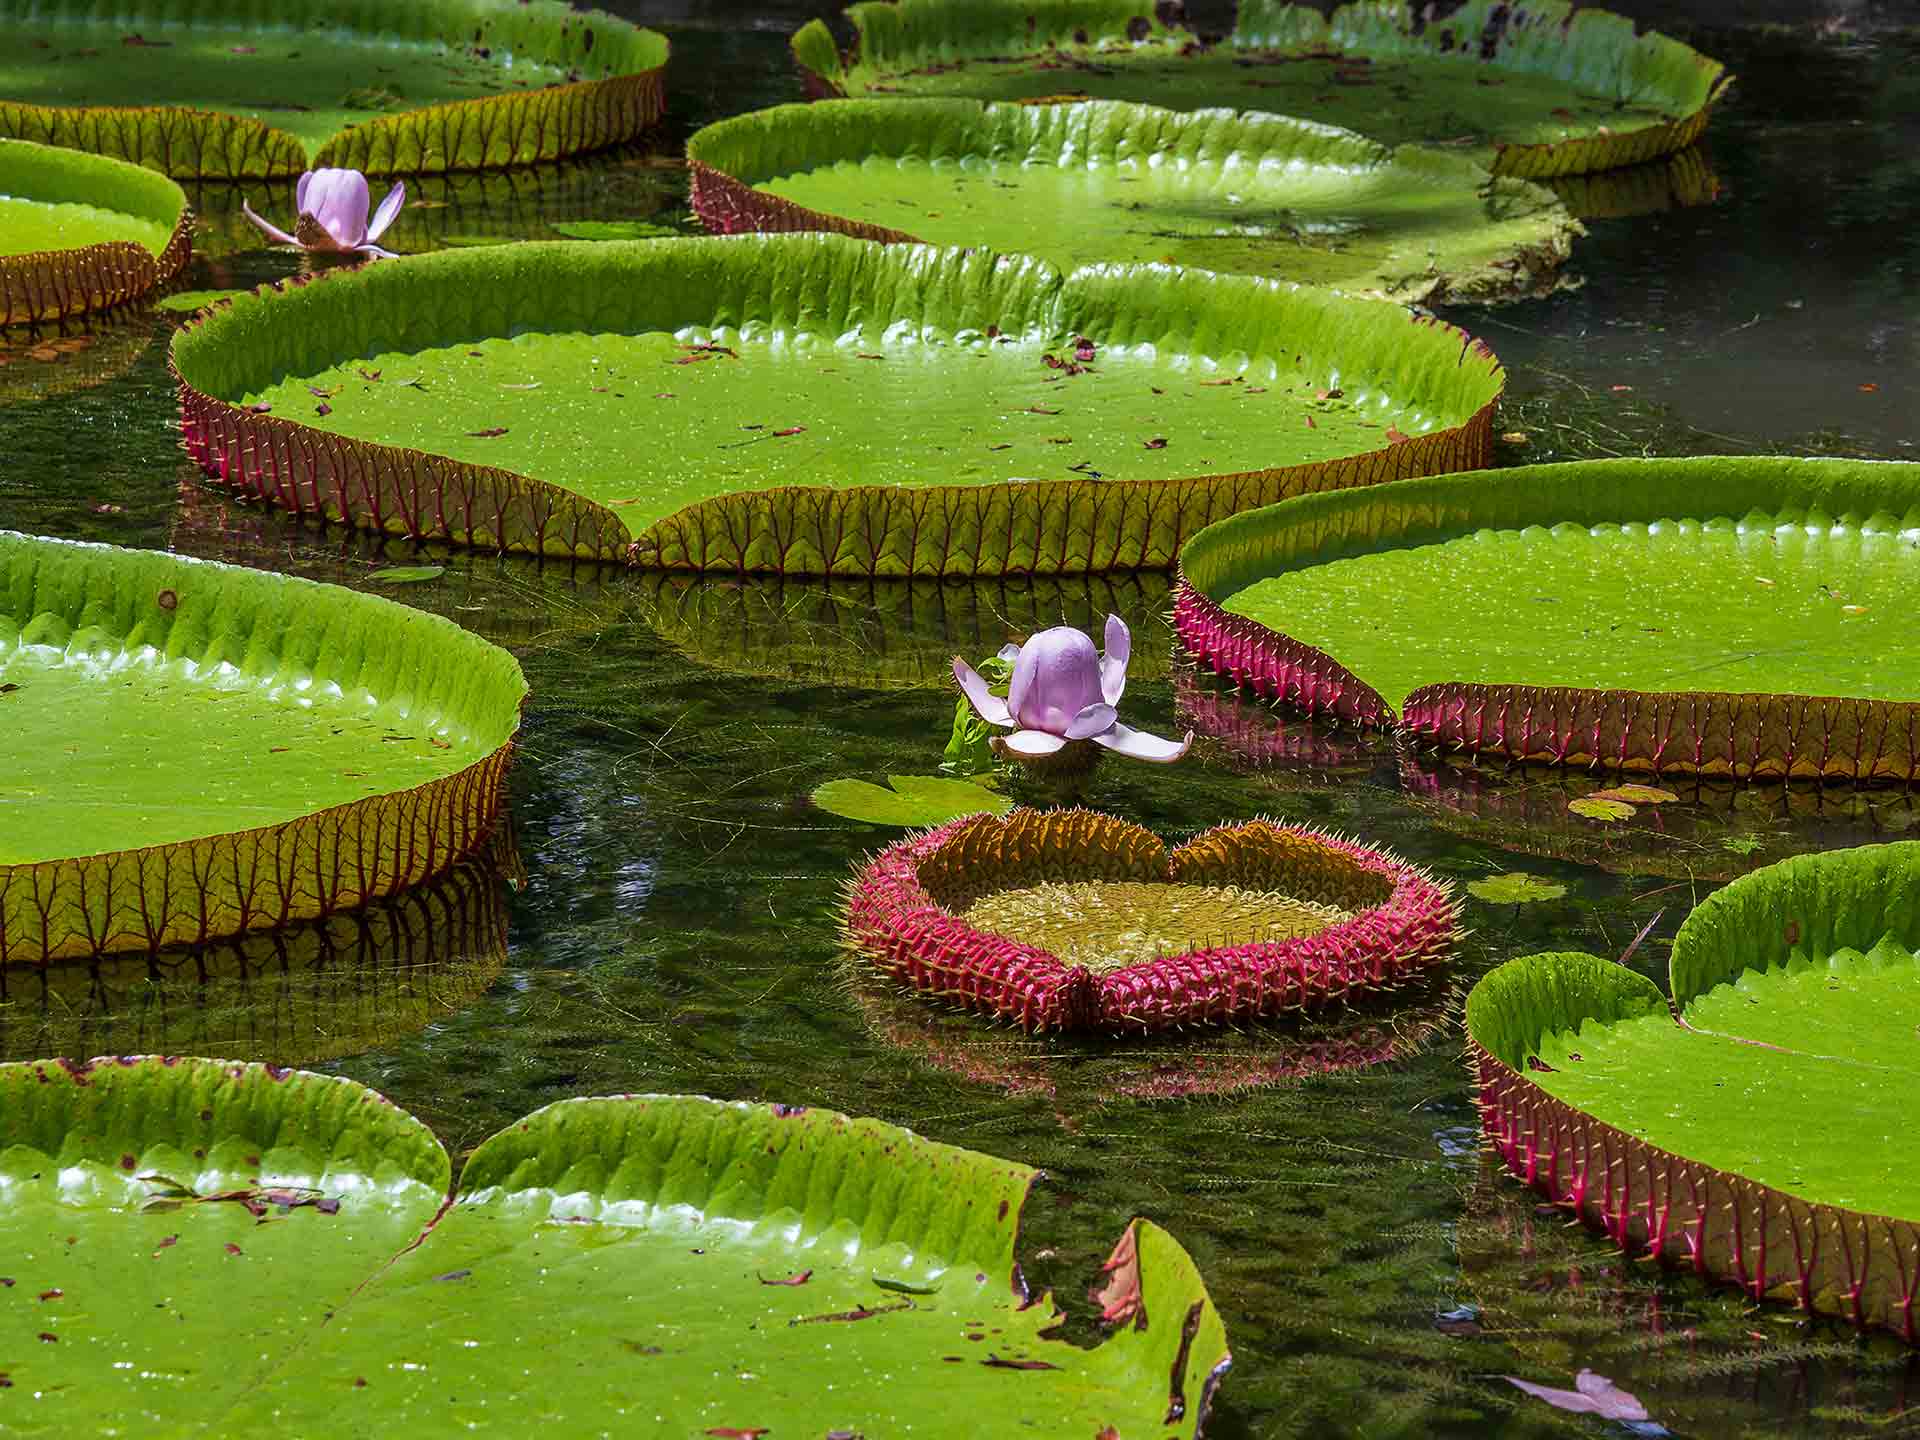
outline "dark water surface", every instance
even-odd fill
[[[953,705],[940,668],[956,649],[978,658],[1034,625],[1122,610],[1142,652],[1168,650],[1163,579],[973,588],[670,582],[489,557],[436,554],[441,580],[386,593],[441,612],[514,649],[534,687],[512,786],[522,888],[510,896],[506,955],[490,954],[464,888],[460,923],[388,917],[373,928],[383,971],[338,937],[196,963],[218,1000],[195,1012],[176,984],[166,1007],[125,977],[13,993],[0,1008],[0,1044],[9,1056],[191,1041],[207,1051],[323,1061],[427,1119],[456,1153],[545,1101],[609,1091],[691,1091],[831,1106],[1046,1167],[1027,1221],[1028,1274],[1073,1306],[1129,1215],[1151,1215],[1193,1250],[1225,1317],[1236,1356],[1213,1436],[1551,1435],[1601,1428],[1521,1396],[1502,1374],[1561,1384],[1587,1366],[1634,1390],[1669,1431],[1689,1435],[1909,1434],[1920,1375],[1908,1350],[1629,1263],[1506,1180],[1481,1155],[1450,1010],[1473,977],[1509,955],[1558,947],[1615,955],[1655,919],[1632,964],[1659,977],[1678,921],[1718,881],[1793,850],[1907,835],[1920,815],[1906,796],[1703,791],[1614,833],[1567,818],[1562,778],[1482,776],[1280,720],[1141,659],[1125,718],[1164,734],[1190,715],[1270,758],[1255,768],[1217,739],[1171,770],[1107,763],[1086,799],[1175,838],[1261,812],[1358,833],[1462,880],[1522,867],[1566,885],[1565,899],[1520,907],[1464,902],[1470,936],[1447,986],[1298,1036],[1235,1041],[1202,1075],[1396,1052],[1390,1063],[1221,1096],[1151,1101],[1132,1092],[1190,1084],[1176,1044],[1145,1058],[1021,1039],[853,986],[835,958],[835,908],[849,865],[890,837],[813,811],[805,797],[825,778],[932,770]],[[1594,221],[1574,260],[1584,285],[1545,301],[1446,317],[1488,338],[1512,370],[1503,459],[1774,451],[1912,458],[1920,430],[1920,31],[1814,22],[1676,29],[1741,75],[1711,134],[1717,203]],[[301,525],[207,490],[178,450],[161,319],[132,320],[71,357],[0,365],[0,525],[41,533],[163,547],[354,584],[421,551]],[[387,243],[404,252],[477,238],[545,236],[551,220],[637,218],[688,229],[676,148],[694,126],[800,93],[783,41],[806,7],[631,3],[612,6],[673,31],[669,122],[652,148],[531,176],[424,183]],[[226,287],[292,273],[296,259],[250,246],[232,193],[208,192],[208,243],[189,284]],[[1643,205],[1672,190],[1657,172],[1633,179]],[[280,214],[292,197],[260,185],[255,208]]]

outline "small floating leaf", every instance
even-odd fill
[[[1568,801],[1567,809],[1570,813],[1587,818],[1607,822],[1625,820],[1635,814],[1635,806],[1618,800],[1598,798],[1589,796]]]
[[[401,584],[425,582],[437,579],[445,573],[445,567],[438,565],[390,567],[371,572],[366,578],[370,583],[383,584]]]
[[[858,779],[838,779],[821,784],[812,794],[813,804],[830,813],[871,824],[917,827],[940,824],[963,815],[984,811],[1003,816],[1012,808],[1013,801],[973,781],[926,775],[888,776],[889,789]]]
[[[1517,904],[1560,899],[1566,894],[1566,885],[1522,872],[1509,872],[1472,881],[1466,887],[1474,897],[1494,904]]]
[[[1680,798],[1674,791],[1638,783],[1629,783],[1591,792],[1586,798],[1590,800],[1615,801],[1631,805],[1655,805],[1676,801]]]

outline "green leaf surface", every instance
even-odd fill
[[[580,13],[550,0],[423,0],[403,6],[374,7],[319,0],[270,7],[257,0],[198,0],[187,6],[144,0],[106,10],[79,0],[4,0],[0,19],[0,132],[121,156],[179,176],[231,177],[297,174],[308,158],[375,171],[438,170],[549,159],[569,148],[557,133],[565,109],[602,103],[580,84],[657,71],[667,60],[664,38],[597,11]],[[494,100],[491,119],[445,107]],[[591,136],[592,126],[573,116],[576,139]],[[594,142],[630,138],[639,123]]]
[[[1230,104],[1347,125],[1388,143],[1420,142],[1465,146],[1470,155],[1515,173],[1566,174],[1647,159],[1682,147],[1704,127],[1705,111],[1728,81],[1721,66],[1684,45],[1607,12],[1546,0],[1520,7],[1473,0],[1440,18],[1384,0],[1361,0],[1324,16],[1308,5],[1243,0],[1234,33],[1211,47],[1183,28],[1166,28],[1134,0],[872,0],[847,9],[858,36],[852,64],[842,63],[826,27],[815,21],[794,37],[794,55],[825,86],[853,96],[902,93],[1007,100],[1074,94],[1190,109]]]
[[[1466,887],[1472,896],[1492,904],[1518,904],[1559,899],[1566,894],[1566,885],[1522,872],[1508,872],[1471,881]]]
[[[446,567],[438,565],[387,567],[370,572],[366,577],[369,583],[387,585],[422,583],[438,579],[445,573]]]
[[[560,1102],[495,1135],[471,1156],[452,1207],[422,1236],[443,1197],[448,1160],[424,1128],[352,1082],[210,1062],[140,1060],[75,1073],[48,1065],[0,1067],[0,1084],[21,1101],[0,1109],[0,1168],[42,1180],[7,1190],[0,1232],[16,1284],[58,1293],[9,1308],[17,1334],[6,1346],[13,1389],[42,1393],[28,1434],[92,1431],[141,1413],[145,1425],[302,1434],[340,1427],[522,1434],[527,1413],[582,1434],[633,1415],[671,1414],[690,1434],[759,1428],[969,1436],[986,1411],[1047,1432],[1195,1434],[1226,1353],[1223,1329],[1186,1254],[1158,1228],[1137,1221],[1116,1254],[1106,1303],[1125,1324],[1092,1350],[1054,1338],[1055,1308],[1021,1301],[1012,1251],[1032,1169],[827,1112],[658,1096]],[[309,1203],[276,1213],[272,1189],[296,1185],[338,1202],[336,1214]],[[216,1340],[241,1305],[250,1318],[244,1361]],[[177,1324],[160,1325],[130,1295],[155,1295]],[[32,1327],[53,1324],[59,1339],[35,1342]],[[112,1384],[69,1382],[95,1370]],[[246,1197],[212,1199],[213,1183]]]
[[[1471,1036],[1546,1092],[1650,1144],[1809,1201],[1887,1216],[1920,1217],[1920,1184],[1889,1137],[1920,1076],[1913,1038],[1920,1019],[1920,845],[1911,842],[1793,858],[1737,880],[1696,907],[1676,937],[1669,973],[1679,1025],[1649,981],[1590,956],[1529,956],[1493,972],[1468,1002]]]
[[[1637,812],[1634,805],[1622,801],[1586,796],[1569,801],[1567,807],[1570,813],[1586,819],[1604,822],[1614,822],[1629,819]]]
[[[1728,696],[1732,717],[1700,732],[1701,757],[1743,774],[1767,766],[1811,767],[1806,773],[1905,774],[1907,752],[1869,727],[1899,724],[1898,711],[1846,708],[1858,700],[1900,705],[1920,697],[1920,644],[1906,620],[1907,598],[1920,575],[1920,553],[1905,538],[1920,522],[1920,465],[1813,460],[1708,458],[1695,460],[1627,460],[1527,467],[1296,499],[1211,526],[1182,552],[1187,579],[1225,610],[1333,659],[1392,708],[1437,725],[1431,706],[1467,689],[1493,707],[1502,695],[1550,695],[1563,707],[1539,734],[1565,724],[1567,753],[1614,764],[1623,753],[1644,764],[1689,762],[1696,740],[1655,703],[1665,696]],[[1817,696],[1827,718],[1793,727],[1779,697]],[[1510,736],[1530,758],[1545,746]]]
[[[684,228],[655,221],[628,219],[624,220],[585,220],[554,222],[547,228],[567,238],[590,241],[628,240],[670,237],[686,234]]]
[[[244,288],[175,291],[156,301],[156,308],[175,314],[190,314],[218,303],[251,292]]]
[[[718,122],[690,138],[695,208],[713,228],[802,228],[801,206],[817,228],[879,227],[934,244],[979,244],[1040,255],[1061,268],[1115,261],[1160,262],[1282,278],[1408,302],[1507,298],[1550,285],[1579,228],[1548,191],[1522,180],[1492,179],[1469,159],[1408,147],[1393,151],[1350,131],[1278,116],[1209,109],[1190,114],[1115,102],[1036,106],[974,102],[865,100],[780,107]]]
[[[347,872],[383,883],[395,858],[364,853],[351,863],[327,828],[352,825],[364,843],[399,846],[401,830],[372,822],[366,807],[441,802],[447,812],[389,822],[417,836],[418,861],[439,869],[460,857],[434,849],[454,844],[455,794],[503,762],[526,686],[512,657],[441,618],[335,587],[166,555],[0,533],[0,683],[6,683],[6,723],[19,759],[0,778],[0,962],[18,957],[37,935],[50,935],[48,954],[76,944],[95,951],[129,944],[122,909],[132,906],[147,942],[218,937],[226,928],[175,934],[171,915],[212,920],[233,904],[239,928],[298,917],[290,909],[256,915],[277,843],[293,844],[293,827],[321,827],[279,862],[289,883],[323,911]],[[239,846],[222,865],[205,843]],[[475,796],[488,826],[498,796]]]
[[[833,814],[870,824],[906,827],[931,826],[983,810],[1000,816],[1012,809],[1013,801],[972,780],[928,775],[889,775],[887,788],[851,777],[824,782],[811,793],[814,805]]]
[[[599,537],[614,526],[643,542],[635,557],[671,568],[700,568],[725,546],[767,549],[783,568],[950,574],[1103,569],[1136,544],[1155,556],[1196,516],[1268,493],[1438,465],[1473,449],[1501,379],[1488,354],[1399,311],[1254,279],[1151,268],[1091,267],[1065,277],[1032,258],[792,235],[496,247],[332,274],[324,282],[237,301],[174,339],[180,374],[225,420],[334,438],[395,490],[377,508],[431,533],[422,509],[517,549],[554,542],[518,532],[536,525]],[[908,500],[906,486],[968,487],[948,500]],[[358,492],[331,503],[366,524],[373,504]],[[443,492],[434,507],[413,499],[422,483]],[[1032,513],[1027,524],[995,517],[1009,505]],[[777,562],[757,555],[726,568],[761,569]],[[311,390],[328,391],[328,414],[317,414]]]

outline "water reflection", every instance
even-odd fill
[[[243,938],[75,963],[0,968],[0,1059],[91,1057],[106,1054],[185,1054],[298,1066],[391,1044],[470,1004],[499,976],[506,960],[506,885],[521,873],[511,837],[503,837],[435,882],[356,911]]]

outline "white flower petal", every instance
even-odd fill
[[[1109,613],[1105,626],[1105,651],[1101,664],[1101,678],[1103,698],[1110,705],[1117,705],[1124,691],[1127,669],[1130,659],[1130,631],[1117,614]]]
[[[1063,737],[1033,730],[1021,729],[1003,738],[1002,742],[1008,749],[1016,754],[1032,758],[1039,758],[1054,754],[1063,748],[1067,742]]]
[[[1183,758],[1192,744],[1193,734],[1190,730],[1183,741],[1177,743],[1116,723],[1109,731],[1090,737],[1095,743],[1133,758],[1156,763],[1171,763]]]
[[[258,228],[272,239],[279,243],[292,246],[299,246],[299,240],[268,222],[251,210],[247,202],[243,199],[242,209],[245,216]]]
[[[1097,703],[1084,707],[1068,725],[1064,733],[1068,740],[1079,740],[1092,738],[1113,728],[1117,720],[1117,712],[1111,704]]]
[[[369,243],[377,241],[397,216],[405,200],[404,182],[396,182],[373,215],[364,239]]]

